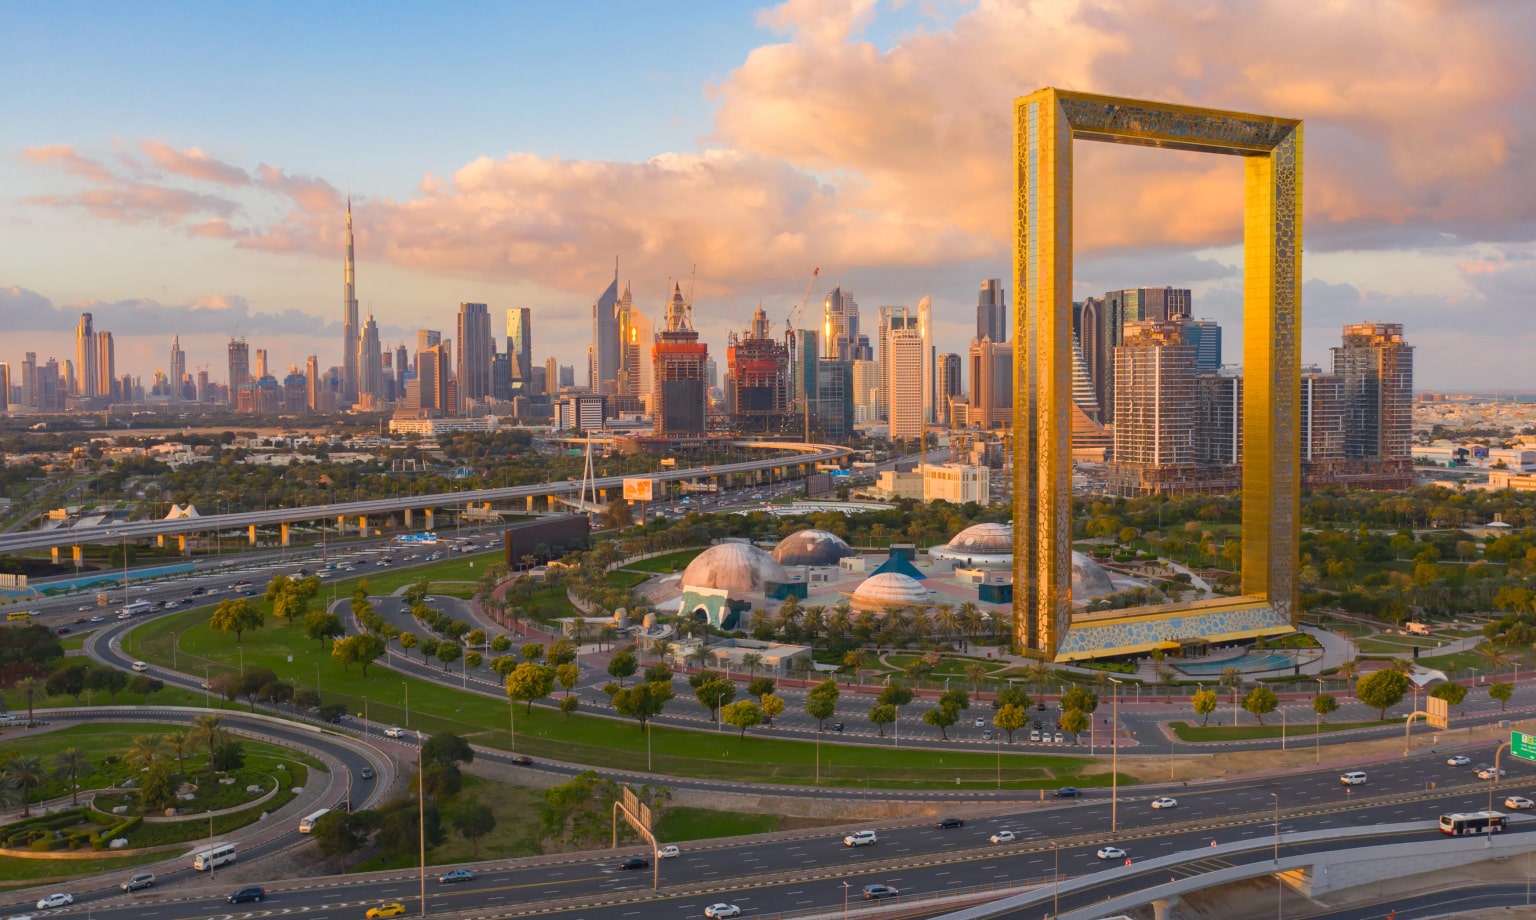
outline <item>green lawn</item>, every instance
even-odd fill
[[[175,687],[168,687],[151,695],[134,694],[126,691],[117,694],[115,699],[109,694],[98,692],[83,694],[78,701],[74,697],[66,695],[37,695],[33,701],[33,708],[40,711],[49,708],[71,708],[85,706],[133,705],[203,706],[203,694]],[[27,708],[26,700],[23,694],[14,690],[0,692],[7,710],[19,719],[24,718]]]
[[[1005,669],[1004,663],[971,657],[944,656],[939,665],[926,675],[930,678],[965,678],[966,668],[972,664],[981,664],[990,677]],[[884,657],[884,664],[898,670],[903,670],[907,667],[922,660],[922,656],[917,654],[889,654]]]
[[[686,807],[675,807],[666,810],[654,829],[659,842],[668,843],[773,832],[782,827],[782,816],[718,811]]]
[[[1213,725],[1204,727],[1179,721],[1170,722],[1170,727],[1181,741],[1194,742],[1238,741],[1277,738],[1282,737],[1282,726],[1278,724],[1259,726],[1255,725],[1223,726]],[[1390,719],[1385,721],[1334,723],[1323,722],[1318,733],[1323,734],[1361,728],[1367,728],[1400,723],[1402,719]],[[1314,735],[1314,725],[1311,721],[1284,728],[1284,734],[1289,738]]]
[[[129,869],[137,866],[160,861],[167,856],[163,852],[135,856],[72,860],[32,859],[0,856],[0,889],[28,887],[46,879],[80,876]]]
[[[1445,644],[1449,641],[1423,637],[1379,637],[1357,639],[1356,643],[1361,653],[1374,654],[1391,654],[1409,652],[1415,647],[1423,649],[1433,649]]]
[[[323,701],[344,703],[355,714],[366,710],[371,721],[411,728],[455,731],[487,746],[509,747],[510,707],[506,702],[395,674],[374,665],[367,674],[344,668],[295,627],[271,625],[244,635],[244,667],[264,667],[299,685],[314,686],[317,675]],[[652,767],[657,772],[696,777],[795,783],[811,782],[816,774],[816,744],[772,738],[772,729],[759,730],[743,741],[734,734],[655,728],[652,739]],[[821,782],[833,785],[885,785],[953,788],[957,776],[963,784],[996,787],[998,762],[995,753],[938,752],[826,743],[820,746]],[[537,707],[528,714],[521,705],[516,713],[516,748],[520,753],[624,769],[646,769],[646,739],[637,724],[577,715],[569,720],[551,708]],[[134,655],[169,665],[171,634],[179,636],[177,658],[182,671],[236,672],[241,649],[232,637],[206,628],[207,609],[178,612],[135,628]],[[1015,754],[1003,756],[1003,781],[1011,787],[1108,785],[1109,776],[1079,776],[1087,758]],[[668,705],[673,712],[698,706],[680,683],[679,698]],[[409,687],[410,719],[405,712],[405,687]],[[913,775],[933,778],[913,783]]]
[[[629,564],[624,567],[630,570],[654,573],[668,573],[682,570],[694,558],[701,553],[702,549],[691,549],[667,554]]]

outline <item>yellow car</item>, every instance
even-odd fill
[[[366,915],[367,920],[375,920],[375,918],[387,918],[405,914],[406,909],[402,902],[395,901],[383,903],[367,910]]]

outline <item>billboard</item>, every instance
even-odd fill
[[[626,501],[634,501],[649,502],[653,501],[654,480],[646,478],[630,478],[626,477],[623,481],[623,496]]]

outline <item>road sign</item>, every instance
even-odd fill
[[[650,502],[654,500],[654,480],[645,478],[624,478],[623,483],[623,494],[626,501],[637,501]]]
[[[1511,731],[1510,746],[1512,756],[1527,761],[1536,762],[1536,736],[1517,731]]]
[[[1429,696],[1426,700],[1426,718],[1429,725],[1437,729],[1444,730],[1449,728],[1449,704],[1447,700]]]

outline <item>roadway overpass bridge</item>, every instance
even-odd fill
[[[535,500],[575,494],[580,489],[580,480],[564,480],[538,484],[364,500],[329,504],[137,522],[107,526],[0,534],[0,554],[50,548],[57,560],[67,547],[79,558],[82,546],[177,538],[184,551],[188,536],[246,528],[254,545],[259,527],[280,527],[282,545],[288,545],[290,525],[333,520],[342,534],[351,526],[362,537],[370,533],[369,518],[402,514],[407,527],[415,526],[415,513],[422,513],[424,529],[433,529],[434,510],[523,501],[527,510],[536,511]],[[769,474],[787,478],[813,471],[816,464],[836,461],[851,455],[851,449],[835,445],[766,441],[731,441],[732,446],[794,453],[713,466],[646,473],[642,477],[665,483],[711,480],[718,484],[752,483]],[[606,501],[608,491],[622,488],[623,476],[610,476],[593,479],[600,501]]]

